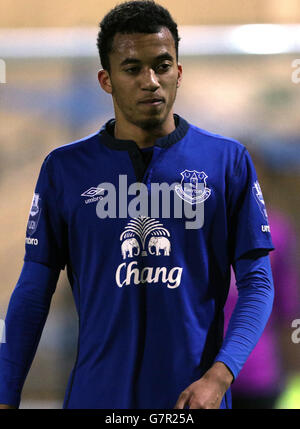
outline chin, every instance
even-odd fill
[[[155,116],[143,119],[137,121],[137,125],[141,128],[145,130],[149,130],[158,128],[159,127],[164,123],[165,119],[157,116],[153,117]]]

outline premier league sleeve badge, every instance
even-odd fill
[[[263,216],[266,221],[268,220],[268,217],[266,208],[262,192],[261,188],[258,181],[255,181],[252,188],[253,195],[258,205],[259,209]]]
[[[34,193],[32,202],[30,210],[29,218],[27,226],[27,236],[29,236],[33,235],[37,228],[40,217],[41,211],[41,200],[39,196],[39,194]]]

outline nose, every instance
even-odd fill
[[[152,69],[147,69],[149,70],[145,70],[143,74],[142,72],[142,81],[141,85],[143,90],[152,91],[154,92],[155,91],[160,87],[155,71]]]

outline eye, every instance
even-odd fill
[[[130,67],[126,69],[125,70],[126,73],[133,74],[137,74],[139,71],[139,67],[135,66],[136,67]]]
[[[167,72],[171,67],[171,64],[169,63],[163,63],[159,65],[156,68],[156,72],[161,73]]]

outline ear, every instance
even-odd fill
[[[98,73],[98,80],[100,85],[103,90],[109,94],[112,94],[112,87],[110,77],[108,71],[106,70],[101,69]]]
[[[178,65],[178,73],[177,84],[177,88],[179,88],[181,84],[182,79],[182,75],[183,71],[182,66],[179,62]]]

